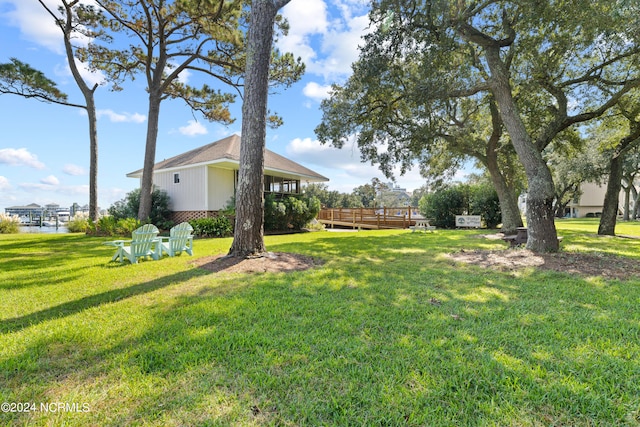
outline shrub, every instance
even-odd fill
[[[269,194],[265,197],[264,224],[264,229],[269,231],[280,230],[287,230],[286,213],[286,207],[282,201],[276,201],[274,194]]]
[[[16,215],[9,215],[4,213],[0,213],[0,234],[14,234],[19,233],[20,221],[19,217]]]
[[[217,217],[212,217],[197,219],[189,221],[194,230],[193,234],[197,237],[223,237],[230,236],[233,230],[231,222],[227,216],[219,216]]]
[[[162,229],[169,229],[175,224],[170,220],[171,212],[169,208],[170,199],[166,191],[155,188],[152,194],[152,206],[150,215],[147,221]],[[140,202],[140,189],[136,189],[126,194],[125,199],[115,202],[108,210],[109,214],[117,220],[131,218],[137,218]]]
[[[478,183],[476,184],[460,184],[444,187],[432,193],[424,195],[419,202],[420,213],[427,218],[433,219],[433,225],[442,228],[455,228],[455,215],[480,215],[487,228],[496,228],[501,221],[501,211],[498,196],[492,185],[488,183]]]
[[[490,184],[486,183],[482,183],[469,186],[469,213],[473,215],[481,215],[482,218],[486,227],[491,229],[496,228],[502,221],[500,204],[496,189]]]
[[[130,237],[133,231],[141,226],[143,224],[135,218],[127,218],[117,219],[112,216],[104,216],[99,218],[97,222],[89,222],[88,234],[91,234],[101,236],[125,236]]]
[[[462,184],[455,186],[451,186],[440,189],[432,193],[424,195],[419,202],[419,208],[420,212],[423,216],[432,220],[432,225],[441,228],[455,228],[455,215],[466,214],[466,196]]]
[[[89,217],[88,213],[84,212],[78,212],[68,221],[67,226],[68,230],[73,233],[78,232],[87,233],[90,229],[89,221]]]
[[[289,196],[280,201],[276,201],[274,194],[268,194],[265,200],[264,227],[266,231],[300,230],[316,217],[320,209],[320,202],[316,197],[294,196]]]
[[[133,231],[143,225],[140,221],[135,218],[123,218],[125,219],[120,219],[116,222],[115,227],[115,233],[118,235],[122,235],[131,236]]]

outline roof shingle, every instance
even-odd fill
[[[168,169],[174,169],[201,164],[216,163],[226,160],[239,165],[240,153],[241,137],[235,134],[220,140],[162,161],[155,164],[154,171],[157,172]],[[278,171],[284,173],[296,175],[315,181],[328,181],[330,180],[314,171],[271,151],[266,148],[265,153],[264,166],[266,171]],[[142,175],[142,169],[132,172],[126,175],[130,177],[136,177]]]

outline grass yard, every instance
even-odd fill
[[[302,253],[323,259],[324,265],[303,272],[254,274],[213,273],[193,266],[194,258],[227,252],[232,239],[196,240],[195,255],[131,264],[108,263],[115,249],[101,244],[106,240],[77,235],[0,235],[0,403],[0,425],[71,426],[333,426],[640,426],[640,277],[616,280],[539,270],[499,271],[454,262],[444,255],[455,251],[506,248],[505,242],[477,237],[480,231],[440,231],[430,234],[397,231],[325,232],[266,237],[269,251]],[[563,250],[614,254],[640,260],[640,239],[596,237],[597,220],[559,220]],[[618,233],[640,236],[639,223],[625,223],[618,226]]]

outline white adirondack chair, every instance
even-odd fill
[[[165,253],[172,257],[181,254],[183,251],[192,256],[193,254],[193,234],[192,236],[193,228],[188,222],[183,222],[171,228],[169,237],[162,237],[161,250],[160,254]]]
[[[136,264],[139,258],[143,258],[150,257],[155,260],[159,259],[160,255],[160,240],[157,238],[159,231],[153,224],[147,224],[133,231],[132,236],[132,240],[128,241],[122,240],[118,240],[106,243],[117,247],[116,254],[112,257],[112,261],[119,259],[121,264],[126,257],[132,264]]]

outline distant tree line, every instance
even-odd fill
[[[377,178],[373,178],[371,182],[354,188],[351,193],[346,193],[335,190],[329,190],[328,184],[310,184],[303,188],[305,195],[315,197],[320,201],[322,208],[358,208],[362,207],[366,208],[389,207],[413,206],[417,207],[420,199],[428,190],[426,184],[415,190],[410,194],[395,187],[391,184],[382,182]]]

